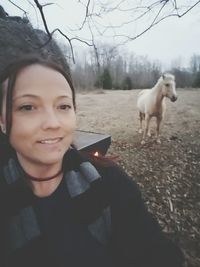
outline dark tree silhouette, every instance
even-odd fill
[[[112,78],[111,76],[108,68],[105,68],[103,73],[102,76],[102,83],[103,89],[112,89]]]

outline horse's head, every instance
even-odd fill
[[[175,102],[177,99],[176,86],[175,79],[174,75],[170,74],[166,73],[168,74],[163,74],[162,77],[162,90],[163,96],[165,96],[169,98],[172,102]]]

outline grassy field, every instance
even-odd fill
[[[139,185],[148,208],[156,216],[165,232],[176,242],[181,246],[185,254],[186,260],[186,267],[200,267],[200,231],[199,227],[200,223],[200,90],[190,89],[178,89],[178,100],[174,103],[167,100],[167,109],[165,119],[161,131],[161,145],[157,145],[154,139],[154,120],[152,124],[152,131],[153,135],[144,146],[140,145],[141,136],[138,132],[139,123],[138,114],[136,107],[136,101],[139,90],[123,91],[104,91],[77,93],[77,104],[78,128],[82,130],[111,134],[112,138],[112,143],[107,154],[117,156],[117,161]]]

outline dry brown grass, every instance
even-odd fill
[[[105,91],[104,95],[97,92],[89,92],[85,94],[78,93],[77,98],[77,102],[78,128],[84,130],[105,133],[112,135],[112,143],[108,153],[114,155],[118,156],[119,163],[139,185],[142,191],[143,196],[150,211],[154,213],[166,233],[176,242],[180,244],[185,254],[187,267],[200,267],[200,231],[199,227],[200,223],[200,90],[188,89],[180,89],[178,92],[179,97],[177,102],[173,103],[167,100],[167,108],[166,117],[162,128],[161,139],[162,145],[155,144],[154,138],[150,138],[145,146],[140,145],[141,136],[138,133],[139,122],[136,107],[136,98],[139,90],[123,91]]]

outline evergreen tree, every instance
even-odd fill
[[[102,76],[102,81],[103,89],[112,89],[112,79],[108,68],[105,68],[103,73]]]
[[[200,71],[196,73],[193,86],[196,88],[200,88]]]
[[[125,90],[131,90],[133,86],[132,87],[132,82],[130,77],[127,75],[124,79],[122,83],[122,89]]]
[[[103,84],[102,86],[103,82],[102,80],[103,76],[104,75],[99,75],[101,76],[98,76],[94,84],[95,87],[98,88],[102,88]]]

